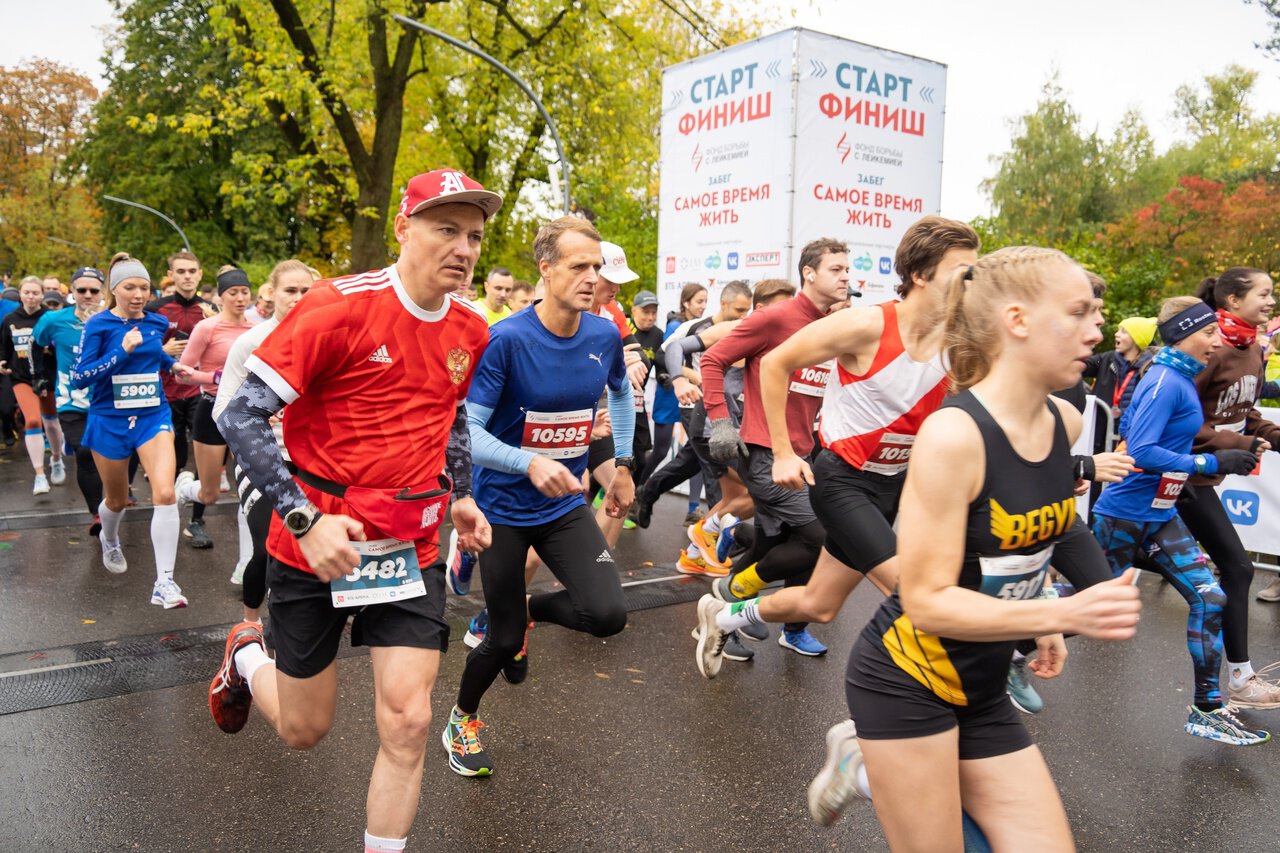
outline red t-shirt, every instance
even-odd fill
[[[246,362],[246,367],[268,384],[288,405],[283,415],[284,440],[291,459],[300,469],[340,484],[374,488],[401,488],[432,483],[445,470],[445,450],[459,404],[464,401],[477,364],[488,342],[488,325],[482,313],[467,301],[448,295],[441,309],[430,313],[409,300],[394,266],[360,275],[318,282]],[[295,537],[285,530],[278,516],[273,515],[267,551],[282,562],[309,571]],[[304,492],[323,512],[350,515],[365,524],[367,539],[390,538],[348,507],[344,501],[303,485]],[[438,543],[419,541],[417,551],[423,569],[437,559]]]
[[[723,389],[723,373],[727,367],[745,358],[744,379],[744,410],[740,433],[742,441],[771,449],[771,442],[760,394],[759,361],[770,351],[808,324],[825,316],[804,293],[799,293],[796,297],[756,310],[723,339],[709,348],[703,355],[699,366],[703,382],[704,405],[710,420],[729,416]],[[822,403],[822,395],[796,391],[796,386],[802,384],[820,388],[826,379],[815,380],[802,369],[795,374],[786,400],[788,432],[796,455],[805,456],[814,448],[814,422]]]
[[[604,304],[598,312],[598,316],[611,320],[619,329],[621,337],[624,339],[633,334],[626,317],[620,306],[614,300]]]

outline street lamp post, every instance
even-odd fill
[[[563,211],[567,216],[571,210],[570,169],[563,145],[553,120],[535,93],[514,71],[500,61],[475,47],[437,30],[429,27],[416,20],[396,14],[391,17],[402,25],[416,28],[478,57],[494,66],[515,82],[534,104],[544,120],[552,136],[561,164],[564,182],[563,191]]]
[[[81,244],[51,236],[47,236],[48,240],[59,244],[78,249],[85,253],[92,260],[96,260],[97,254],[92,250]]]
[[[132,201],[115,197],[110,195],[104,195],[103,199],[141,209],[150,213],[160,218],[170,225],[180,236],[187,251],[191,251],[190,243],[182,229],[169,217],[157,210],[146,205]]]

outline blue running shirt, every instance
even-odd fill
[[[587,468],[591,429],[600,396],[605,387],[630,394],[620,337],[615,323],[583,312],[577,332],[570,338],[557,337],[544,327],[533,309],[516,313],[491,327],[489,345],[481,358],[466,402],[492,411],[485,429],[502,444],[561,462],[578,478]],[[515,526],[531,526],[552,521],[585,501],[581,493],[550,499],[539,492],[524,473],[515,474],[498,471],[475,464],[473,488],[475,500],[490,522]]]
[[[96,314],[86,322],[80,345],[81,351],[71,374],[73,388],[90,390],[90,415],[120,417],[143,415],[168,404],[161,385],[161,374],[170,371],[175,360],[162,350],[162,343],[169,330],[169,321],[159,314],[149,313],[138,319],[123,319],[108,309]],[[131,353],[126,353],[122,345],[124,336],[136,327],[144,339]]]

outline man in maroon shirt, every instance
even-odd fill
[[[773,456],[767,423],[761,402],[759,369],[762,358],[796,332],[827,314],[832,307],[848,297],[849,275],[848,246],[834,239],[818,239],[803,247],[798,265],[802,283],[798,296],[753,313],[725,338],[708,349],[702,358],[703,400],[711,424],[710,453],[716,460],[736,465],[755,505],[755,521],[761,534],[752,550],[759,560],[734,576],[731,583],[760,588],[776,579],[802,584],[815,563],[825,536],[810,504],[807,490],[789,490],[775,484],[772,477]],[[812,450],[814,425],[826,384],[826,365],[798,370],[792,378],[786,406],[789,435],[797,454],[806,455]],[[729,417],[723,386],[724,369],[740,360],[745,360],[744,409],[740,436]],[[779,643],[802,654],[819,655],[827,651],[799,623],[786,625]]]
[[[202,275],[200,263],[194,254],[184,250],[176,253],[169,258],[169,271],[176,289],[172,295],[154,300],[145,307],[147,311],[164,315],[169,322],[169,331],[165,338],[164,349],[173,358],[179,358],[196,324],[214,313],[213,306],[196,294]],[[174,442],[177,471],[184,470],[188,456],[188,430],[194,418],[195,409],[200,397],[200,385],[182,385],[166,373],[162,378],[164,393],[170,405],[174,430]]]

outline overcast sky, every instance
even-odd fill
[[[1108,133],[1129,106],[1141,110],[1162,148],[1175,138],[1178,130],[1172,115],[1173,93],[1179,85],[1196,82],[1234,62],[1261,72],[1255,103],[1258,112],[1280,112],[1280,62],[1266,58],[1253,44],[1266,38],[1269,24],[1263,11],[1240,0],[1076,0],[1071,4],[1028,2],[1024,0],[899,0],[893,3],[858,0],[798,0],[795,24],[942,62],[949,66],[942,205],[944,215],[967,218],[988,212],[988,203],[977,185],[993,171],[988,157],[1006,149],[1010,136],[1008,120],[1032,109],[1051,70],[1058,69],[1062,86],[1087,125]],[[104,34],[114,20],[108,0],[49,0],[40,4],[1,0],[5,8],[0,33],[0,64],[12,65],[28,57],[45,57],[76,67],[102,84],[100,63]]]

